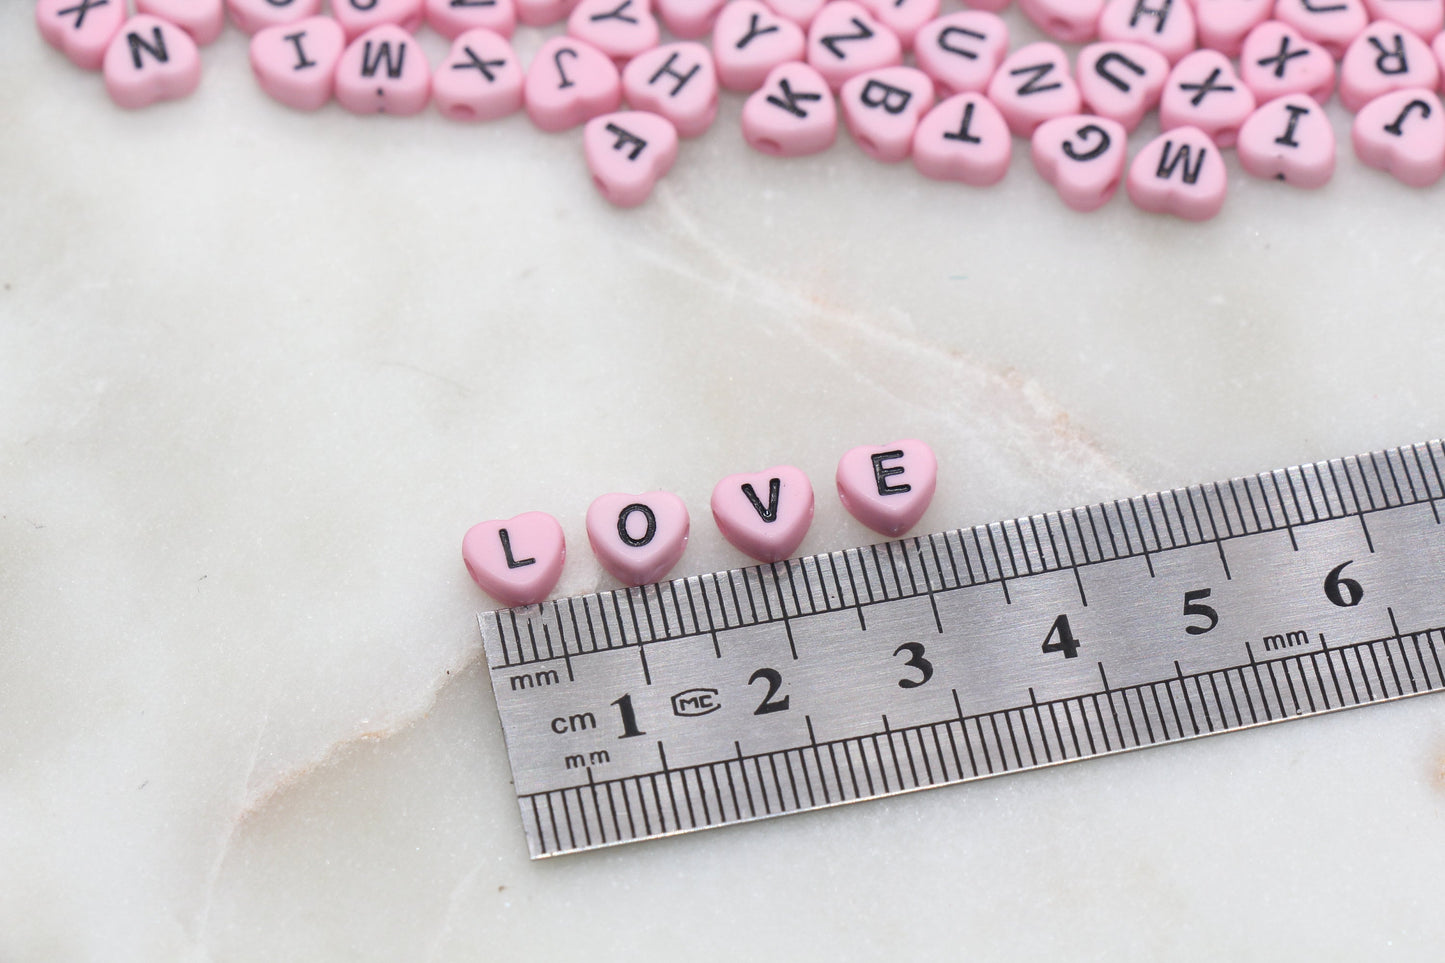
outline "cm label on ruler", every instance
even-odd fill
[[[520,797],[551,794],[533,816],[545,852],[613,841],[714,824],[713,813],[690,812],[694,793],[725,822],[1019,769],[1420,692],[1443,685],[1434,636],[1409,635],[1445,625],[1445,544],[1436,504],[1443,492],[1433,444],[1096,506],[520,610],[497,617],[488,638],[494,685]],[[649,810],[642,783],[612,787],[611,781],[650,773],[656,805],[648,826],[625,829],[620,814]],[[596,827],[565,828],[591,798]]]

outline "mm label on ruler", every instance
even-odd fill
[[[798,559],[484,614],[480,624],[531,856],[538,858],[973,780],[1445,689],[1445,530],[1440,523],[1445,450],[1432,442],[1150,495]]]

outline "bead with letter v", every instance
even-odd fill
[[[814,513],[814,496],[812,487],[805,473],[792,466],[777,466],[762,472],[735,474],[722,479],[715,487],[711,497],[711,508],[715,522],[726,539],[739,550],[762,562],[775,562],[792,556],[809,529]]]

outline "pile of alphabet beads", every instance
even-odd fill
[[[603,567],[624,584],[637,585],[661,580],[682,557],[689,535],[689,512],[681,498],[664,490],[640,494],[610,493],[596,498],[585,513],[589,544]],[[711,512],[720,532],[734,547],[762,562],[778,562],[791,556],[801,543],[814,517],[814,493],[806,473],[792,466],[777,466],[761,472],[730,475],[717,483],[711,497]],[[566,557],[562,525],[550,514],[535,511],[480,523],[467,530],[462,545],[463,560],[473,579],[483,590],[505,605],[533,604],[546,599],[558,580]],[[894,538],[919,522],[936,489],[937,462],[930,448],[919,440],[904,440],[885,445],[856,447],[843,455],[836,470],[836,485],[842,506],[867,527]]]
[[[863,152],[887,164],[910,160],[925,177],[985,187],[1008,171],[1015,138],[1029,139],[1034,166],[1074,210],[1089,211],[1109,202],[1122,181],[1138,207],[1192,219],[1211,218],[1224,203],[1228,176],[1220,150],[1234,148],[1247,174],[1317,188],[1332,177],[1337,144],[1321,105],[1334,95],[1355,115],[1351,139],[1360,160],[1414,186],[1428,186],[1445,174],[1445,114],[1437,94],[1445,55],[1445,0],[1018,0],[1023,15],[1054,41],[1084,45],[1072,56],[1053,41],[1010,48],[1008,24],[997,15],[1010,0],[970,0],[974,9],[942,12],[939,0],[334,0],[326,17],[320,0],[136,0],[133,17],[125,0],[37,0],[36,18],[43,37],[83,69],[100,70],[116,103],[132,108],[187,95],[199,84],[201,47],[220,35],[225,15],[250,34],[253,71],[267,94],[298,110],[316,110],[333,99],[355,113],[414,114],[432,103],[449,119],[480,122],[523,110],[545,132],[585,126],[582,151],[598,190],[616,205],[638,205],[674,164],[681,139],[703,135],[717,118],[719,89],[746,93],[741,134],[759,152],[792,158],[831,147],[841,121]],[[524,69],[510,41],[518,21],[531,27],[565,23]],[[453,42],[449,54],[434,69],[412,34],[424,23]],[[1156,109],[1162,133],[1128,157],[1128,136]]]

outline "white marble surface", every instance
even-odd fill
[[[488,126],[286,112],[253,86],[235,30],[206,52],[203,88],[186,102],[129,115],[38,40],[24,1],[0,9],[0,961],[642,959],[1438,959],[1445,936],[1445,700],[1431,698],[1069,768],[529,865],[472,614],[488,605],[459,564],[459,537],[471,521],[542,508],[561,518],[573,549],[559,592],[609,584],[585,549],[584,508],[601,491],[671,487],[691,506],[696,530],[678,575],[741,564],[707,519],[707,494],[719,476],[788,460],[810,472],[823,497],[806,553],[866,540],[828,493],[835,458],[853,444],[915,434],[935,444],[943,483],[922,528],[931,530],[1438,436],[1445,252],[1440,191],[1411,191],[1343,156],[1335,183],[1315,195],[1234,177],[1226,213],[1204,226],[1144,216],[1122,198],[1092,217],[1067,212],[1018,152],[1005,184],[980,192],[870,163],[845,138],[821,158],[785,163],[751,154],[737,135],[738,97],[642,210],[611,210],[590,188],[576,134],[542,136],[521,117]]]

